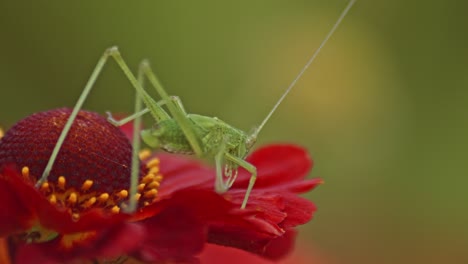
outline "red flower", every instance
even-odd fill
[[[7,132],[0,142],[0,232],[0,236],[9,238],[10,251],[16,263],[55,263],[86,260],[133,259],[150,262],[163,261],[197,262],[195,256],[201,252],[206,242],[239,248],[272,259],[280,258],[289,252],[293,246],[295,233],[294,227],[309,221],[315,208],[311,202],[296,195],[310,190],[320,183],[321,179],[303,180],[313,164],[306,152],[299,147],[288,145],[272,145],[256,151],[247,159],[258,169],[258,179],[245,210],[240,209],[249,176],[247,172],[240,170],[237,182],[226,194],[220,196],[214,192],[214,170],[186,157],[165,154],[151,155],[143,160],[140,177],[138,210],[132,214],[125,214],[122,209],[128,199],[129,171],[131,156],[131,146],[123,133],[97,114],[81,111],[61,149],[47,182],[38,188],[34,186],[43,171],[57,139],[70,113],[66,108],[35,114],[19,122]]]
[[[220,263],[227,264],[236,264],[240,263],[245,264],[270,264],[274,263],[279,264],[328,264],[337,263],[329,257],[318,251],[313,247],[309,245],[306,246],[302,245],[297,246],[291,254],[284,259],[273,261],[235,248],[219,246],[212,244],[207,244],[201,255],[199,257],[202,264],[216,264]]]

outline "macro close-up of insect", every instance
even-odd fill
[[[468,99],[468,80],[466,76],[468,1],[427,1],[424,6],[417,2],[340,0],[240,1],[201,0],[197,1],[28,1],[3,1],[0,22],[0,93],[0,264],[70,263],[77,264],[172,263],[241,264],[321,264],[468,263],[468,211],[466,205],[468,126],[466,122]]]
[[[188,114],[185,110],[181,100],[176,96],[170,96],[152,71],[148,61],[143,61],[140,65],[138,78],[133,74],[122,57],[117,47],[108,48],[99,61],[71,114],[60,136],[42,176],[36,186],[40,186],[48,177],[58,153],[77,114],[108,59],[111,58],[115,60],[135,89],[137,96],[135,107],[135,114],[128,117],[121,121],[116,121],[109,113],[109,121],[115,125],[119,126],[133,120],[137,121],[133,127],[140,128],[140,117],[149,112],[157,123],[152,129],[142,131],[142,140],[152,148],[160,148],[168,152],[179,154],[194,154],[198,157],[215,160],[216,172],[215,190],[219,193],[224,193],[231,187],[237,177],[239,166],[245,169],[251,174],[250,181],[241,208],[244,209],[247,205],[249,196],[254,186],[257,176],[256,167],[244,160],[256,141],[260,131],[283,100],[314,60],[355,2],[355,0],[351,0],[341,14],[318,48],[313,54],[299,73],[292,82],[260,125],[249,134],[242,131],[217,118],[194,114]],[[136,135],[133,142],[134,148],[134,157],[132,161],[132,172],[130,188],[130,197],[134,197],[136,192],[138,177],[138,165],[137,154],[141,148]],[[161,98],[160,102],[154,99],[143,89],[143,78],[147,78]],[[130,198],[128,211],[133,212],[136,207],[136,200]],[[146,108],[142,110],[140,99],[142,100]],[[163,106],[167,107],[169,114],[164,110]]]

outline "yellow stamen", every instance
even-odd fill
[[[78,198],[76,193],[72,192],[68,198],[68,202],[72,204],[73,204],[77,202]]]
[[[142,149],[144,150],[140,151],[139,156],[140,160],[144,160],[150,157],[151,155],[151,151],[148,149]]]
[[[149,174],[142,178],[141,182],[144,183],[149,183],[154,181],[156,177],[155,175]]]
[[[120,211],[120,207],[116,205],[112,207],[111,210],[112,213],[119,213]]]
[[[66,180],[64,176],[60,176],[58,179],[57,184],[59,188],[63,189],[65,188]]]
[[[86,180],[83,184],[81,188],[84,191],[89,190],[93,184],[93,181],[91,180]]]
[[[29,176],[30,172],[29,167],[26,166],[22,168],[22,173],[23,177],[28,178],[29,178]]]
[[[146,184],[144,183],[142,183],[138,185],[138,192],[142,192],[145,188]]]
[[[151,198],[156,196],[158,192],[156,189],[152,189],[144,193],[144,197],[147,198]]]
[[[136,193],[135,196],[135,200],[138,201],[140,199],[141,195],[140,193]]]
[[[57,203],[57,199],[55,195],[53,193],[49,198],[49,202],[54,205]]]
[[[0,139],[3,138],[4,134],[4,132],[2,128],[0,128]]]
[[[73,213],[72,215],[72,219],[75,221],[77,221],[80,217],[81,216],[77,213]]]
[[[158,174],[155,178],[155,181],[160,182],[163,180],[163,176],[159,175]]]
[[[149,190],[150,189],[154,189],[159,187],[160,185],[161,184],[157,181],[154,181],[152,182],[148,185]]]
[[[124,198],[128,197],[128,191],[126,190],[121,190],[118,194],[117,192],[117,196],[120,198]]]
[[[153,167],[149,170],[148,174],[150,174],[157,175],[159,172],[159,167]]]
[[[156,167],[158,166],[160,162],[159,159],[155,158],[153,159],[147,163],[147,168],[151,168]]]
[[[96,197],[92,197],[86,201],[83,205],[85,208],[91,207],[97,200]]]
[[[43,191],[47,191],[49,189],[49,185],[50,186],[48,182],[44,182],[43,184],[42,182],[41,189]]]
[[[98,199],[99,199],[99,202],[106,202],[109,198],[109,194],[105,193],[104,193],[100,195]]]

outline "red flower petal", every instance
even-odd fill
[[[270,264],[274,263],[281,264],[316,264],[335,263],[316,250],[312,245],[299,245],[291,255],[279,261],[273,261],[258,256],[245,251],[233,248],[215,245],[211,244],[207,244],[202,254],[200,255],[200,259],[203,264],[220,264],[218,263],[227,264]]]
[[[307,152],[304,148],[298,146],[287,144],[276,144],[262,147],[253,152],[246,160],[257,167],[258,176],[255,184],[255,188],[280,188],[298,180],[302,181],[309,172],[313,165],[313,163]],[[238,174],[240,175],[234,184],[233,188],[247,188],[250,174],[244,170]]]
[[[138,251],[137,257],[145,261],[183,261],[192,260],[194,255],[202,251],[206,236],[206,231],[202,222],[186,207],[171,206],[155,217],[146,220],[141,224],[145,224],[149,237]]]
[[[148,237],[143,246],[135,256],[145,261],[182,261],[191,263],[196,261],[193,256],[200,253],[206,241],[207,229],[207,223],[216,219],[220,219],[228,217],[231,209],[230,203],[218,195],[211,191],[201,190],[186,190],[174,194],[170,198],[161,201],[150,206],[150,210],[158,210],[158,214],[141,222],[147,229]]]
[[[212,168],[202,165],[199,161],[188,158],[183,158],[179,155],[174,155],[165,153],[161,153],[157,155],[161,162],[161,173],[165,177],[159,190],[159,196],[163,198],[181,190],[197,188],[208,190],[214,190],[214,180],[215,174]]]
[[[0,208],[0,236],[5,236],[17,232],[25,230],[30,228],[34,219],[34,214],[33,203],[31,202],[40,197],[34,194],[35,192],[31,192],[30,187],[21,179],[19,175],[11,166],[0,169],[0,200],[2,204]]]
[[[2,202],[0,209],[1,224],[0,227],[0,235],[4,236],[15,233],[28,230],[35,220],[44,227],[62,234],[74,233],[79,232],[107,228],[116,225],[129,218],[129,216],[124,214],[113,215],[104,213],[101,209],[94,209],[86,212],[81,215],[79,220],[73,220],[68,212],[59,210],[54,206],[28,182],[25,182],[20,174],[13,167],[9,166],[0,171],[0,198]]]
[[[111,259],[126,255],[132,252],[141,246],[146,236],[145,230],[142,225],[131,223],[123,223],[108,229],[96,231],[96,234],[80,241],[68,242],[66,236],[62,236],[49,242],[26,244],[19,245],[16,255],[16,259],[17,263],[22,263],[26,264],[35,263],[68,263],[74,260],[102,258],[103,259]]]
[[[295,194],[310,190],[322,182],[320,179],[307,180],[303,179],[311,168],[312,162],[304,149],[291,145],[271,145],[255,151],[247,160],[257,167],[258,175],[257,182],[250,196],[247,209],[243,210],[239,209],[244,197],[250,174],[243,170],[240,171],[238,181],[224,196],[230,203],[232,209],[229,213],[229,217],[223,217],[216,219],[211,219],[209,223],[209,242],[239,248],[274,259],[281,257],[288,253],[293,246],[294,239],[292,227],[308,222],[316,208],[310,201],[300,197]],[[214,170],[201,165],[198,162],[172,155],[160,154],[162,174],[166,177],[160,189],[162,196],[168,196],[177,191],[196,188],[212,190],[215,176]],[[277,244],[281,244],[280,249],[275,249]]]

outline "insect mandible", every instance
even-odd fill
[[[342,12],[332,28],[322,41],[320,45],[285,91],[261,124],[250,134],[244,132],[217,118],[194,114],[188,114],[185,110],[180,99],[176,96],[169,96],[151,69],[149,64],[145,59],[140,65],[137,78],[131,71],[122,57],[117,47],[108,48],[99,60],[63,129],[55,146],[42,176],[36,184],[37,188],[47,180],[59,151],[79,111],[98,77],[109,58],[113,58],[136,90],[135,114],[116,122],[109,113],[108,121],[118,126],[133,120],[134,124],[133,152],[130,185],[130,196],[126,212],[132,212],[136,210],[137,200],[133,198],[137,192],[139,165],[138,153],[140,149],[140,140],[138,134],[141,122],[141,116],[149,112],[155,120],[156,124],[154,128],[141,131],[141,137],[149,146],[162,149],[169,152],[184,154],[194,154],[200,158],[214,159],[216,168],[215,190],[219,193],[225,193],[236,180],[238,167],[242,167],[251,174],[250,180],[241,207],[242,209],[246,208],[249,196],[254,186],[257,176],[256,168],[244,159],[255,143],[259,133],[274,112],[314,60],[348,12],[356,0],[351,0]],[[145,76],[161,98],[160,102],[155,100],[142,88]],[[166,105],[168,112],[162,107]],[[146,107],[142,108],[142,101]]]

